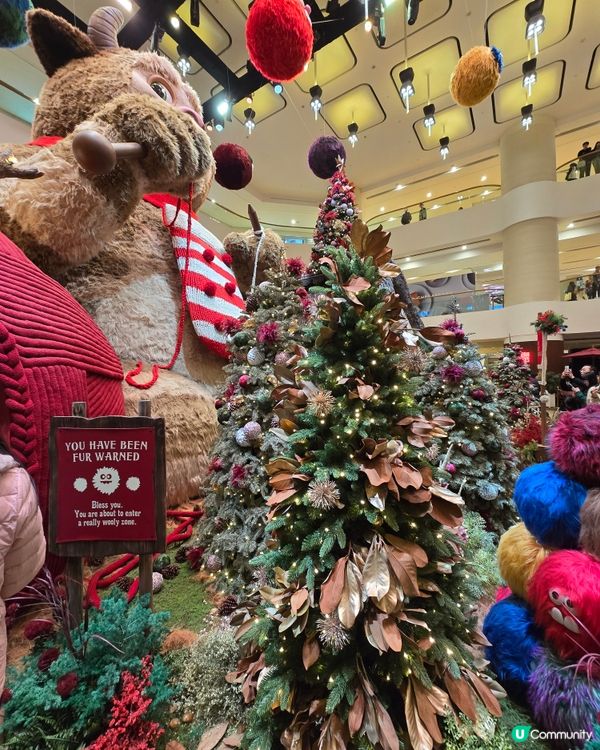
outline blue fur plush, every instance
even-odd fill
[[[486,648],[486,655],[493,670],[511,698],[523,704],[527,702],[528,681],[533,667],[533,653],[540,647],[541,635],[534,621],[533,613],[526,603],[513,594],[493,605],[484,620],[483,631],[491,646]]]
[[[13,48],[21,46],[28,42],[28,37],[25,20],[25,15],[27,11],[33,8],[31,0],[0,0],[0,48]]]
[[[587,490],[582,484],[560,472],[552,461],[528,466],[520,475],[515,485],[514,498],[519,513],[528,530],[541,545],[562,549],[570,549],[577,548],[580,529],[580,521],[579,512],[586,498]]]

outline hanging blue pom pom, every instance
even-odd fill
[[[503,58],[502,52],[496,47],[492,45],[491,50],[492,54],[497,63],[499,72],[501,73],[504,67]]]
[[[29,41],[26,27],[25,16],[27,11],[32,9],[33,6],[30,0],[0,0],[0,48],[15,48],[25,44]]]

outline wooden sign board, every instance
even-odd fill
[[[104,417],[89,419],[82,417],[52,417],[50,436],[50,456],[51,476],[49,506],[49,550],[55,554],[65,557],[101,557],[123,553],[146,555],[166,549],[166,521],[165,428],[163,418],[137,417]]]

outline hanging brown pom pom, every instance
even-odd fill
[[[494,47],[478,46],[471,49],[462,56],[453,71],[450,82],[450,92],[455,102],[463,107],[472,107],[481,102],[492,94],[498,84],[503,65],[502,60],[502,54]]]

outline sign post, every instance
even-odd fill
[[[52,417],[50,443],[51,478],[49,516],[49,549],[53,553],[67,558],[66,574],[70,613],[76,626],[82,622],[83,557],[101,557],[125,553],[140,554],[140,595],[152,593],[152,555],[166,549],[165,456],[165,437],[164,420],[150,418],[150,401],[142,401],[139,406],[140,416],[85,418],[85,404],[73,404],[73,417]]]

